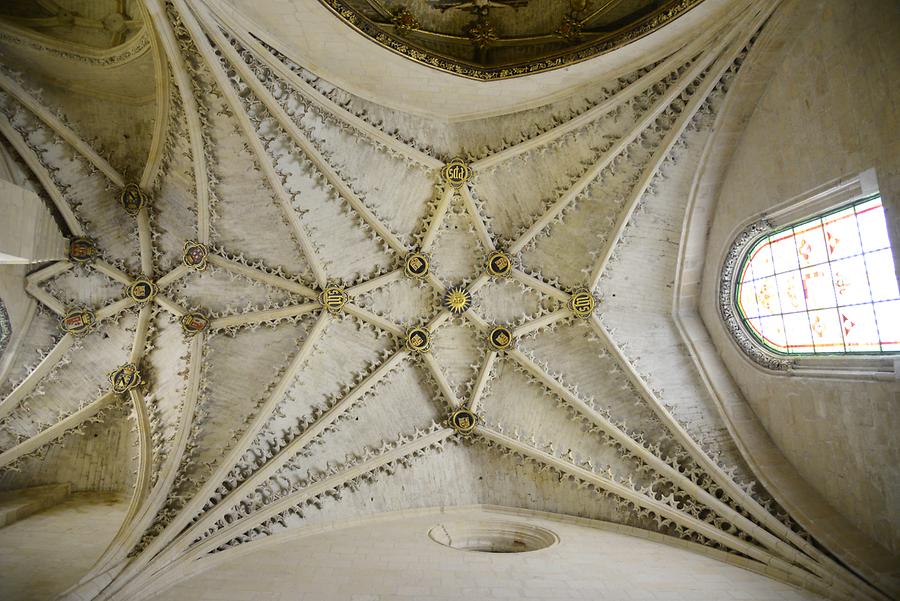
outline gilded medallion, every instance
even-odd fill
[[[489,341],[491,346],[498,351],[503,351],[507,349],[511,346],[513,339],[511,331],[507,328],[503,326],[497,326],[489,333]]]
[[[126,363],[117,368],[116,370],[108,374],[108,378],[112,386],[113,392],[122,394],[138,387],[142,382],[140,373],[135,365],[131,363]]]
[[[207,246],[197,241],[188,241],[184,243],[183,254],[183,264],[198,271],[204,271],[207,266],[209,252]]]
[[[192,311],[187,313],[180,318],[180,322],[183,332],[187,337],[191,337],[204,330],[209,326],[210,320],[208,315],[200,311]]]
[[[570,310],[578,317],[587,317],[592,314],[596,306],[596,300],[590,292],[584,289],[582,289],[575,292],[571,297],[569,303]]]
[[[158,292],[158,286],[151,280],[145,277],[140,277],[132,282],[127,289],[128,294],[131,299],[138,303],[144,303],[152,301],[156,296]]]
[[[487,270],[490,275],[497,277],[505,277],[512,271],[512,262],[509,256],[505,253],[501,251],[496,251],[489,256],[487,262]]]
[[[441,173],[442,177],[446,183],[455,188],[459,188],[468,181],[471,175],[470,167],[460,158],[454,158],[442,168]]]
[[[473,412],[465,407],[456,411],[450,416],[449,423],[452,428],[459,434],[466,436],[472,433],[477,425],[478,421],[478,416]]]
[[[65,333],[77,336],[82,336],[90,332],[96,324],[96,317],[94,313],[87,308],[79,307],[67,309],[60,323],[61,328]]]
[[[148,198],[142,189],[136,183],[128,183],[121,191],[119,197],[119,201],[122,206],[129,215],[135,216],[146,206]]]
[[[460,286],[456,286],[447,290],[444,299],[444,304],[445,308],[455,315],[461,315],[467,311],[471,306],[472,302],[472,298],[468,290]]]
[[[415,278],[423,278],[429,273],[430,263],[428,256],[420,252],[414,252],[407,256],[404,264],[405,272],[408,276]]]
[[[334,314],[340,312],[348,301],[348,296],[342,288],[336,287],[327,287],[319,296],[319,300],[323,307],[331,313]]]
[[[92,262],[98,255],[98,250],[93,239],[88,237],[74,237],[69,242],[68,260],[78,264],[87,264]]]
[[[430,347],[430,334],[427,329],[420,327],[410,329],[407,333],[406,345],[409,350],[415,353],[423,353],[429,351]]]

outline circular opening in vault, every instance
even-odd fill
[[[429,530],[428,535],[434,541],[442,545],[459,550],[488,553],[517,553],[535,551],[549,547],[558,542],[559,538],[551,531],[526,523],[492,520],[488,521],[479,520],[475,521],[444,522],[436,525]]]

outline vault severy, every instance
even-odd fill
[[[759,489],[725,437],[703,450],[636,373],[606,316],[606,272],[634,214],[678,156],[702,146],[712,118],[751,41],[775,3],[755,5],[666,58],[585,97],[479,123],[479,128],[432,123],[433,138],[417,137],[413,118],[385,109],[368,114],[367,105],[257,44],[243,45],[200,2],[179,2],[149,10],[171,68],[168,135],[139,185],[147,198],[121,197],[126,179],[61,122],[41,120],[37,93],[4,98],[4,112],[35,170],[43,158],[73,153],[71,161],[55,164],[44,184],[65,213],[71,233],[93,237],[99,256],[83,265],[62,261],[34,273],[29,282],[48,324],[77,304],[94,312],[91,330],[67,334],[43,350],[54,373],[28,369],[3,404],[2,456],[5,465],[26,465],[37,445],[63,440],[45,427],[57,423],[64,430],[123,407],[132,407],[139,461],[131,510],[113,544],[83,584],[104,599],[130,599],[153,592],[160,575],[189,573],[255,541],[324,523],[395,509],[483,502],[589,516],[632,525],[719,549],[819,593],[854,599],[860,585]],[[455,316],[442,303],[453,285],[471,294],[471,307]],[[136,384],[131,367],[118,374],[123,394],[112,394],[105,374],[128,363],[141,374]],[[124,292],[141,276],[158,286],[152,298]],[[411,274],[406,260],[415,252],[428,257],[427,274]],[[514,342],[499,350],[490,335],[500,325]],[[509,273],[490,260],[497,250],[506,254]],[[409,339],[416,328],[425,330],[427,346]],[[26,91],[36,83],[17,76]]]

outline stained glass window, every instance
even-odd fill
[[[881,198],[874,196],[762,237],[750,247],[741,266],[735,293],[735,299],[739,313],[749,332],[768,350],[784,354],[871,353],[900,352],[900,295]]]

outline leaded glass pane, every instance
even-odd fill
[[[788,344],[788,352],[795,353],[811,353],[815,350],[812,339],[812,334],[807,313],[803,312],[793,313],[784,315],[784,320],[786,336]]]
[[[781,273],[797,269],[799,265],[796,246],[792,232],[786,232],[778,236],[771,237],[771,246],[774,264],[777,272]]]
[[[844,352],[843,338],[838,313],[835,308],[812,311],[809,312],[810,325],[812,332],[814,345],[817,352]]]
[[[894,272],[894,264],[892,254],[890,248],[865,255],[866,264],[872,297],[874,301],[879,301],[895,299],[899,297],[897,281],[895,277],[890,277]]]
[[[862,251],[857,221],[853,207],[831,214],[823,219],[828,253],[831,260],[835,260],[860,254]]]
[[[795,270],[777,275],[776,282],[778,290],[782,313],[790,313],[800,311],[804,311],[806,308],[802,282],[798,271]]]
[[[828,259],[823,229],[820,223],[818,221],[801,225],[794,228],[794,235],[801,267],[816,265],[826,262]]]
[[[865,263],[862,255],[836,261],[831,264],[832,276],[832,281],[839,306],[852,305],[870,301],[871,299]]]
[[[848,307],[843,307],[839,310],[847,351],[863,351],[876,352],[880,351],[880,345],[878,341],[878,332],[873,307],[869,303]]]
[[[794,354],[900,352],[900,296],[881,198],[875,196],[760,238],[746,253],[735,292],[737,309],[750,333],[763,345],[776,352]]]
[[[777,290],[776,280],[775,276],[770,276],[753,282],[756,289],[756,300],[759,307],[759,314],[762,316],[777,314],[781,313]]]
[[[885,218],[880,198],[862,204],[856,206],[857,219],[864,252],[890,247]]]

